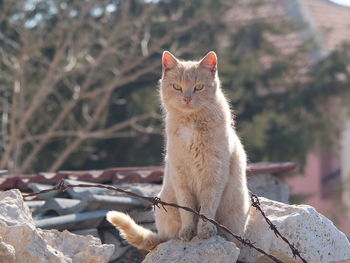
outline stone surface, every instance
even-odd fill
[[[85,235],[83,236],[89,235],[93,236],[97,238],[101,238],[99,236],[98,229],[96,228],[92,228],[88,229],[84,229],[72,231],[72,233],[80,235]]]
[[[229,242],[220,237],[216,236],[206,240],[200,240],[196,237],[190,242],[185,242],[178,239],[173,239],[161,244],[157,246],[157,248],[149,253],[144,260],[143,263],[216,263],[229,263],[236,262],[239,254],[239,250],[233,242]]]
[[[90,236],[83,236],[74,234],[67,231],[60,232],[56,230],[39,230],[40,234],[44,239],[48,246],[52,247],[57,251],[61,252],[72,260],[72,262],[87,263],[87,262],[92,263],[108,262],[109,259],[114,249],[113,245],[101,245],[101,241],[97,238]]]
[[[283,236],[285,236],[301,253],[308,263],[323,263],[350,262],[350,245],[345,235],[336,228],[331,221],[316,211],[313,207],[305,205],[289,205],[267,199],[260,196],[261,208]],[[245,237],[253,242],[268,253],[273,255],[286,263],[294,263],[301,262],[299,258],[294,258],[288,246],[270,230],[267,224],[261,214],[253,208],[251,208],[251,219],[248,225]],[[255,263],[271,262],[259,253],[247,248],[243,248],[239,258],[241,261]]]
[[[289,203],[290,189],[289,185],[283,183],[281,179],[276,176],[269,174],[254,174],[247,177],[248,181],[248,186],[249,190],[258,196],[261,196],[273,200],[285,203]]]
[[[99,239],[89,236],[78,236],[67,231],[61,232],[54,230],[42,230],[36,228],[28,208],[24,203],[21,194],[18,190],[10,190],[5,192],[0,193],[0,236],[3,238],[0,241],[0,253],[2,253],[0,262],[6,262],[31,263],[93,263],[97,262],[102,263],[108,261],[114,249],[113,245],[102,245]],[[15,260],[11,260],[14,254]]]
[[[122,258],[128,250],[132,248],[132,246],[127,243],[128,242],[121,237],[120,238],[119,232],[114,228],[112,229],[108,229],[101,231],[101,239],[103,243],[110,244],[114,244],[115,248],[114,252],[109,260],[114,261]]]
[[[6,243],[4,243],[0,235],[0,258],[2,263],[7,263],[14,262],[15,260],[15,251],[14,247],[9,244]]]

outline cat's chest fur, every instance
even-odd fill
[[[181,145],[186,148],[182,150],[188,150],[188,147],[192,147],[195,145],[204,143],[203,142],[203,140],[208,142],[212,136],[211,135],[210,128],[209,128],[207,123],[203,122],[188,122],[186,123],[182,123],[179,125],[173,127],[172,134],[172,138],[176,143],[178,146]]]
[[[191,125],[184,126],[179,128],[177,133],[178,139],[182,141],[182,143],[188,146],[189,146],[194,143],[195,139],[195,137],[199,137],[194,133],[196,133],[194,129],[194,125],[190,124]]]
[[[186,123],[180,123],[182,124],[172,126],[170,132],[170,137],[168,141],[170,144],[168,150],[171,155],[174,154],[179,159],[185,160],[192,163],[196,159],[200,159],[203,161],[204,156],[203,155],[207,152],[213,138],[212,130],[209,129],[207,123],[199,122],[188,122]]]

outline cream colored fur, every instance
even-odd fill
[[[246,155],[241,143],[234,129],[234,124],[229,105],[221,89],[216,68],[217,63],[215,52],[209,52],[200,62],[186,61],[180,61],[168,52],[164,51],[162,60],[163,74],[160,83],[160,95],[165,114],[166,146],[165,169],[162,189],[159,196],[163,201],[172,202],[198,210],[209,218],[213,218],[240,236],[244,233],[249,210],[248,191],[246,181]],[[199,220],[191,213],[183,210],[167,207],[165,212],[162,208],[155,208],[155,216],[158,233],[156,234],[139,226],[127,215],[117,212],[109,212],[107,219],[121,230],[122,235],[133,245],[142,249],[151,249],[161,242],[175,237],[179,237],[184,240],[190,240],[196,235],[203,240],[217,234],[217,229],[212,223]],[[235,241],[233,237],[222,231],[218,233],[230,240]],[[193,91],[196,84],[204,85],[203,90]]]
[[[151,250],[157,246],[160,242],[164,241],[160,236],[153,232],[138,225],[131,219],[129,215],[119,212],[115,211],[111,211],[107,213],[107,220],[118,228],[123,238],[127,239],[129,243],[139,248],[147,250]]]

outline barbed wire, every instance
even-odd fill
[[[154,207],[162,208],[166,211],[166,206],[174,207],[180,209],[190,212],[196,215],[204,221],[208,221],[228,233],[245,246],[253,249],[268,257],[273,261],[277,263],[284,263],[284,262],[272,255],[267,253],[262,249],[256,246],[254,242],[251,241],[233,233],[230,229],[211,218],[210,218],[191,208],[179,205],[175,203],[170,203],[162,201],[159,197],[149,197],[140,195],[123,189],[118,187],[106,185],[96,184],[76,184],[74,185],[66,184],[62,178],[57,185],[50,189],[43,190],[38,192],[26,194],[22,194],[23,198],[38,196],[39,194],[43,194],[54,191],[59,191],[64,192],[71,188],[90,188],[95,187],[123,193],[129,196],[147,201]],[[308,263],[305,259],[301,257],[300,252],[284,237],[280,233],[277,229],[275,225],[269,220],[261,208],[259,200],[257,196],[251,193],[251,198],[252,206],[256,208],[261,213],[265,220],[269,225],[272,230],[273,230],[277,237],[281,237],[283,241],[287,243],[291,249],[294,257],[298,256],[304,263]]]
[[[262,209],[261,210],[260,202],[258,196],[257,196],[251,192],[250,191],[251,199],[251,206],[258,210],[264,218],[267,223],[272,231],[274,232],[277,238],[280,237],[290,248],[292,252],[294,258],[299,257],[302,261],[303,263],[307,263],[307,261],[301,256],[299,251],[294,245],[289,242],[287,238],[286,238],[279,232],[277,228],[266,215]]]

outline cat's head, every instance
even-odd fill
[[[217,57],[215,52],[211,51],[199,61],[182,61],[178,59],[168,51],[164,51],[162,58],[162,78],[160,81],[160,93],[163,106],[169,111],[177,111],[190,113],[202,110],[210,105],[215,99],[216,92],[219,87],[219,82],[217,74]]]

